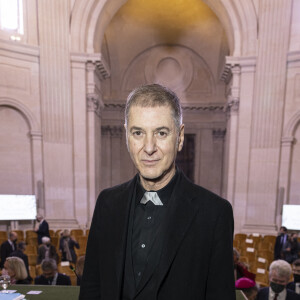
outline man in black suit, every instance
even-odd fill
[[[300,259],[298,259],[294,261],[292,265],[292,268],[294,280],[293,282],[289,282],[287,285],[287,289],[289,289],[297,293],[298,294],[300,294]]]
[[[10,232],[9,235],[8,240],[2,243],[0,253],[1,251],[1,257],[0,268],[3,268],[6,258],[10,256],[11,253],[17,249],[16,244],[17,239],[18,237],[16,232]]]
[[[42,267],[43,274],[35,278],[34,283],[36,285],[71,285],[71,281],[69,276],[62,274],[57,272],[57,265],[55,260],[53,259],[44,259],[41,264],[41,269]]]
[[[41,245],[42,243],[42,237],[47,236],[45,237],[50,237],[49,231],[49,227],[48,223],[41,214],[38,214],[36,217],[36,226],[35,230],[38,236],[38,244]]]
[[[287,243],[288,239],[287,228],[283,226],[281,226],[280,229],[278,236],[276,238],[274,249],[274,260],[281,259],[283,259],[284,258],[283,253],[283,249],[285,244]]]
[[[17,249],[10,254],[10,256],[17,257],[21,258],[24,262],[27,272],[28,276],[27,278],[29,282],[33,281],[30,275],[29,268],[28,256],[23,252],[26,250],[26,243],[22,241],[17,244]]]
[[[270,287],[266,287],[259,290],[256,300],[300,300],[300,296],[294,292],[286,288],[288,282],[291,275],[292,271],[290,264],[283,260],[276,260],[271,263],[269,270],[269,275]]]
[[[128,150],[139,173],[128,182],[101,192],[98,198],[89,234],[86,257],[79,300],[101,300],[133,299],[140,300],[195,300],[213,300],[218,299],[235,300],[232,245],[233,233],[233,215],[230,203],[205,189],[190,182],[175,165],[176,152],[182,150],[184,137],[184,128],[180,103],[178,97],[171,90],[156,84],[136,88],[128,97],[125,110],[125,125]]]

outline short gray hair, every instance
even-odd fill
[[[272,262],[269,269],[269,273],[272,273],[272,271],[278,272],[277,273],[280,277],[284,277],[287,279],[289,279],[291,275],[292,271],[290,264],[283,260],[276,260]]]
[[[53,259],[44,259],[41,263],[41,267],[43,271],[50,270],[54,271],[57,270],[57,265],[55,260]]]
[[[166,87],[158,84],[150,84],[148,85],[144,85],[137,88],[132,91],[127,98],[125,109],[125,125],[127,126],[129,115],[130,110],[131,106],[151,107],[162,106],[170,106],[172,110],[173,117],[177,131],[179,131],[180,127],[182,123],[182,110],[179,98],[175,93]]]

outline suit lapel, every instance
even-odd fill
[[[122,287],[123,281],[123,277],[125,264],[126,252],[126,245],[130,213],[131,205],[133,197],[134,189],[136,181],[136,176],[124,190],[118,194],[112,202],[112,206],[114,209],[114,217],[109,221],[114,223],[110,223],[111,228],[115,228],[114,231],[114,238],[112,238],[108,241],[111,245],[111,249],[116,249],[115,254],[112,261],[115,266],[115,272],[117,280],[116,282],[117,286],[116,292],[120,295]]]
[[[189,190],[188,188],[190,184],[184,177],[184,176],[180,171],[179,177],[169,203],[165,217],[161,225],[161,231],[150,254],[144,274],[138,287],[137,288],[136,296],[140,293],[155,272],[156,273],[155,277],[160,283],[166,274],[175,256],[179,246],[189,228],[189,227],[198,211],[199,207],[194,204],[193,203],[192,195],[189,195]],[[159,249],[154,249],[162,243],[162,248],[160,259],[156,260],[157,264],[154,264],[155,251]]]

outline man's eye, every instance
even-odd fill
[[[158,134],[159,137],[163,137],[167,136],[167,133],[163,131],[159,131]]]
[[[137,136],[141,136],[142,134],[142,132],[140,131],[135,131],[134,130],[133,135]]]

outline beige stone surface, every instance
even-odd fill
[[[90,224],[97,196],[101,190],[129,179],[136,173],[126,149],[123,112],[126,98],[131,89],[142,84],[156,82],[169,86],[176,91],[182,100],[184,121],[187,134],[192,134],[195,139],[194,176],[195,182],[228,199],[233,206],[236,232],[274,233],[281,224],[281,204],[300,204],[300,145],[300,2],[296,0],[201,0],[174,1],[164,0],[143,1],[137,0],[60,0],[46,1],[24,0],[24,32],[19,41],[11,41],[9,32],[0,29],[0,194],[36,194],[38,202],[38,210],[45,215],[52,228],[87,228]],[[32,222],[0,222],[0,230],[12,227],[31,228]]]

